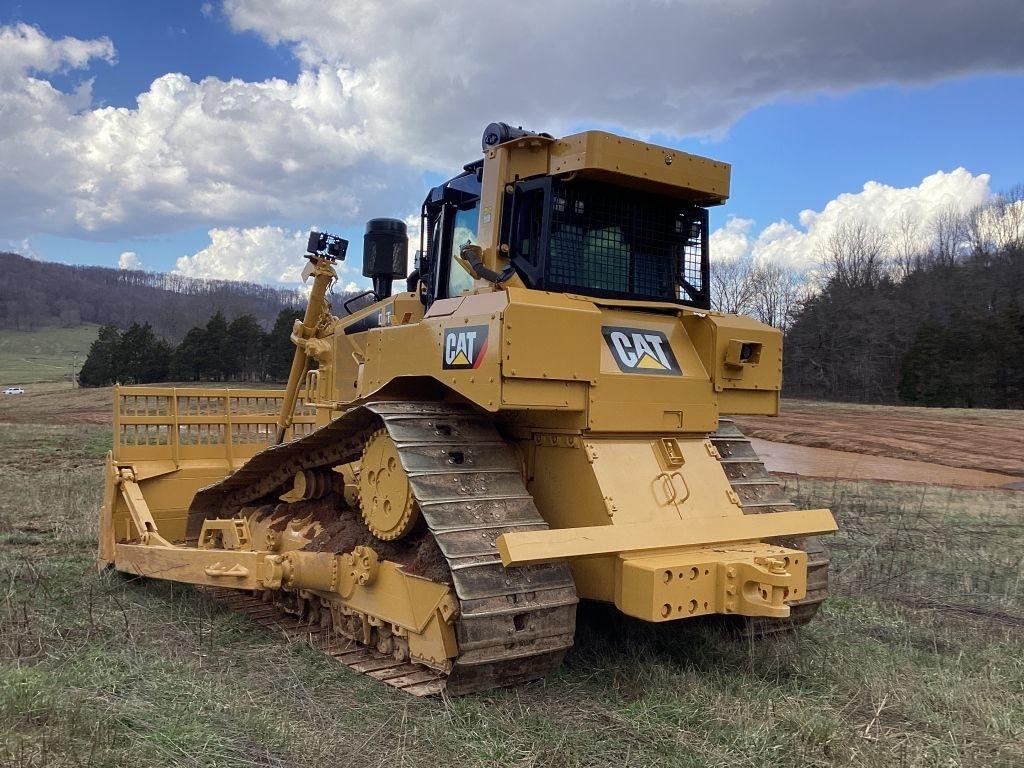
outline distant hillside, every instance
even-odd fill
[[[229,319],[251,313],[264,327],[269,328],[282,308],[301,308],[306,301],[299,291],[282,290],[250,283],[193,279],[178,275],[87,266],[74,266],[28,259],[16,254],[0,252],[0,329],[33,330],[50,327],[72,328],[90,324],[112,324],[124,328],[135,322],[149,322],[158,336],[177,343],[192,326],[201,325],[219,308]]]
[[[98,325],[83,325],[71,328],[46,327],[30,331],[0,329],[0,387],[22,385],[31,393],[48,390],[70,388],[99,330]]]

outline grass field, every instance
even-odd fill
[[[76,361],[80,369],[92,342],[96,338],[99,326],[84,325],[72,328],[47,328],[31,331],[0,330],[0,387],[22,384],[29,392],[71,388],[71,375]]]
[[[356,675],[312,649],[266,632],[181,585],[127,579],[92,569],[102,455],[109,444],[109,428],[88,424],[0,424],[0,766],[599,766],[1018,766],[1024,761],[1024,608],[1020,546],[1024,536],[1024,493],[793,480],[789,489],[804,506],[832,505],[843,531],[832,539],[833,593],[819,621],[791,636],[756,642],[712,625],[644,626],[592,608],[581,611],[577,643],[560,673],[542,683],[449,701],[416,700]]]

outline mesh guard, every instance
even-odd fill
[[[583,293],[633,298],[705,304],[707,293],[706,240],[707,214],[703,209],[673,198],[642,194],[615,186],[579,180],[568,182],[555,180],[551,187],[550,232],[547,251],[545,281],[552,288]]]

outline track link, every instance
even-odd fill
[[[445,686],[444,674],[421,664],[397,660],[393,656],[380,653],[334,631],[330,627],[310,623],[297,617],[278,604],[265,601],[261,594],[224,588],[199,588],[201,592],[220,604],[246,615],[256,624],[271,632],[283,634],[289,641],[311,645],[353,670],[414,696],[422,697],[440,694]]]
[[[208,516],[229,513],[280,488],[300,469],[326,468],[358,459],[364,441],[374,429],[384,428],[395,443],[422,516],[446,560],[460,608],[456,628],[459,652],[447,676],[412,663],[420,677],[431,672],[436,678],[401,688],[419,696],[444,691],[452,695],[517,684],[542,677],[558,667],[573,641],[577,598],[569,567],[563,563],[504,568],[494,542],[503,532],[547,529],[523,481],[518,458],[488,419],[465,405],[430,402],[379,402],[362,405],[300,440],[266,449],[219,483],[201,490],[195,497],[189,523],[190,534]],[[381,664],[390,657],[375,658],[371,657],[348,664],[358,672],[387,674],[399,667],[367,668],[368,661]],[[249,613],[250,603],[237,601]]]
[[[720,456],[720,461],[734,491],[740,499],[744,514],[757,514],[797,509],[788,498],[781,485],[766,469],[751,444],[731,419],[721,418],[716,432],[710,437]],[[773,540],[777,544],[802,550],[807,553],[807,590],[804,598],[790,603],[792,613],[787,619],[748,618],[745,623],[757,634],[770,634],[805,624],[812,620],[827,595],[829,557],[819,537],[796,537]]]

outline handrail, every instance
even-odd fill
[[[114,391],[114,454],[118,461],[158,460],[171,462],[180,468],[182,459],[217,458],[232,464],[243,461],[256,451],[273,443],[276,437],[278,419],[285,392],[278,389],[237,389],[201,387],[115,386]],[[315,425],[316,415],[302,413],[307,400],[307,389],[298,393],[298,405],[292,419],[292,425]],[[182,441],[183,433],[195,439]]]

